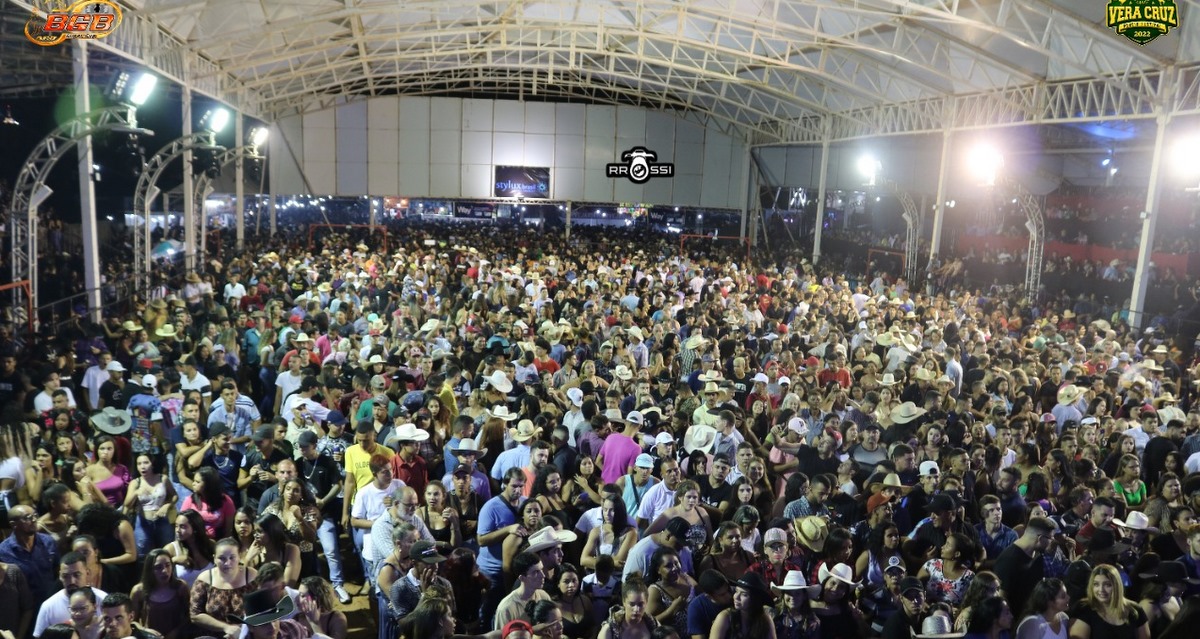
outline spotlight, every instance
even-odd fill
[[[193,151],[193,162],[192,169],[194,175],[206,174],[210,179],[215,179],[221,176],[222,168],[218,162],[218,155],[222,152],[219,147],[206,148],[202,147]]]
[[[270,131],[268,127],[262,126],[251,128],[247,138],[247,143],[256,148],[260,147],[268,141]]]
[[[32,196],[30,200],[30,205],[35,209],[41,205],[54,191],[44,184],[39,186],[39,187]]]
[[[1106,158],[1101,161],[1101,166],[1104,167],[1108,167],[1111,162],[1111,158]]]
[[[200,126],[215,134],[221,133],[228,124],[230,120],[230,114],[228,110],[222,107],[208,110],[200,121]]]
[[[876,177],[881,168],[881,163],[872,156],[868,154],[860,157],[857,163],[857,167],[860,173],[867,179],[869,183],[873,185]]]
[[[153,92],[157,82],[157,77],[149,73],[143,72],[131,85],[132,75],[128,72],[122,71],[117,74],[110,83],[106,92],[108,97],[116,101],[134,106],[142,106]]]
[[[1195,159],[1200,156],[1200,133],[1181,138],[1173,146],[1170,157],[1174,170],[1182,176],[1193,177],[1200,173],[1200,165]]]
[[[968,157],[968,166],[978,179],[990,186],[995,185],[997,171],[1003,166],[1003,156],[992,146],[985,144],[973,148]]]
[[[0,121],[3,125],[15,126],[19,126],[19,122],[13,118],[12,113],[11,105],[5,105],[5,116],[2,121]]]
[[[142,106],[150,96],[156,86],[157,81],[157,77],[148,73],[142,73],[135,84],[129,98],[130,102],[135,106]]]

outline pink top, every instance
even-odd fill
[[[103,493],[110,505],[117,508],[121,507],[127,494],[127,488],[130,481],[130,472],[124,465],[116,464],[113,469],[112,474],[109,478],[94,483],[95,487]]]
[[[205,523],[206,530],[210,539],[218,540],[225,536],[225,522],[232,522],[236,510],[232,499],[227,495],[223,495],[223,501],[220,509],[214,511],[209,509],[206,503],[199,499],[194,495],[190,495],[184,501],[180,508],[181,512],[190,509],[197,511]]]
[[[633,465],[637,457],[642,451],[641,446],[631,438],[620,433],[612,433],[604,441],[599,453],[603,458],[603,464],[601,476],[604,483],[615,483],[618,478],[629,472],[629,467]]]

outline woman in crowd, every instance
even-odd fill
[[[775,634],[780,639],[817,639],[820,635],[820,621],[812,611],[811,602],[813,597],[819,594],[820,586],[808,586],[802,572],[793,570],[787,572],[782,585],[771,585],[772,590],[779,595],[779,603],[772,611]]]
[[[883,570],[893,558],[900,558],[901,535],[895,523],[889,519],[885,519],[871,529],[868,537],[867,548],[858,557],[855,574],[861,577],[865,583],[875,587],[882,587],[884,579]]]
[[[1147,498],[1147,485],[1141,478],[1141,460],[1134,454],[1123,454],[1120,458],[1115,475],[1112,476],[1114,480],[1116,490],[1120,493],[1126,506],[1130,510],[1140,511],[1144,509]]]
[[[316,574],[317,566],[317,555],[315,547],[316,531],[321,522],[321,513],[306,483],[297,478],[284,481],[280,486],[278,498],[263,510],[264,515],[269,514],[274,515],[281,523],[287,536],[288,542],[296,546],[300,553],[300,560],[297,567],[299,571],[296,580],[301,576]],[[291,568],[287,563],[281,561],[286,567]]]
[[[580,565],[585,568],[594,569],[600,556],[612,556],[619,570],[623,568],[629,552],[638,539],[637,529],[630,525],[624,502],[617,494],[608,494],[601,502],[601,525],[591,528],[580,559]]]
[[[226,538],[217,542],[215,549],[215,566],[205,571],[197,577],[190,594],[189,614],[192,621],[202,631],[211,634],[219,639],[238,639],[241,629],[239,619],[243,612],[243,598],[256,589],[256,572],[241,561],[236,541]]]
[[[650,639],[651,634],[658,625],[653,616],[646,613],[648,601],[648,589],[642,580],[635,576],[625,581],[621,589],[621,605],[613,608],[608,619],[601,626],[597,639]]]
[[[443,483],[435,481],[426,486],[424,494],[425,504],[418,509],[417,513],[431,533],[442,552],[447,553],[461,546],[463,538],[458,512],[447,506],[448,493]]]
[[[119,579],[120,589],[127,589],[136,582],[137,570],[135,563],[138,557],[134,531],[130,522],[115,509],[105,504],[90,504],[82,508],[76,519],[78,533],[92,537],[95,541],[97,554],[100,564],[113,569],[115,577]],[[110,590],[119,588],[112,584]]]
[[[80,588],[71,593],[68,599],[69,620],[65,621],[73,628],[78,639],[99,639],[104,636],[104,628],[100,618],[97,614],[99,601],[97,602],[95,592],[90,588]]]
[[[748,573],[734,583],[733,607],[718,614],[709,633],[709,639],[733,639],[745,637],[754,637],[768,639],[776,639],[775,625],[767,607],[773,598],[765,581],[755,573]]]
[[[654,552],[649,565],[647,582],[649,586],[646,613],[652,615],[659,624],[682,628],[687,628],[687,609],[692,596],[695,583],[690,576],[683,572],[678,553],[670,548],[663,547]]]
[[[512,561],[522,550],[528,546],[528,536],[543,527],[542,520],[542,505],[536,500],[530,499],[523,502],[519,510],[520,519],[525,535],[518,534],[508,535],[504,540],[502,546],[502,563],[505,573],[509,574]]]
[[[115,508],[121,506],[127,494],[127,487],[130,482],[130,474],[128,469],[115,461],[116,447],[114,439],[107,435],[102,435],[95,440],[96,461],[87,467],[87,476],[93,484],[104,496],[107,502]]]
[[[741,544],[741,530],[738,524],[731,521],[723,524],[718,528],[713,545],[710,552],[701,562],[697,569],[700,573],[707,569],[715,569],[725,575],[740,575],[746,572],[754,561],[753,555],[745,550]]]
[[[314,575],[302,579],[299,586],[299,609],[312,626],[322,634],[335,639],[346,639],[348,632],[347,618],[344,612],[335,609],[334,592],[328,582],[319,576]]]
[[[1072,614],[1072,621],[1069,631],[1070,639],[1148,639],[1151,635],[1146,613],[1136,603],[1125,598],[1123,585],[1119,572],[1111,565],[1102,564],[1095,567],[1091,572],[1088,583],[1086,599],[1080,602]]]
[[[973,639],[1008,639],[1013,622],[1013,615],[1007,602],[1001,597],[996,596],[985,599],[974,607],[970,620],[966,637]]]
[[[180,636],[188,621],[187,611],[190,600],[190,590],[188,584],[176,575],[173,560],[166,550],[154,549],[147,554],[141,576],[141,581],[135,585],[130,593],[133,604],[133,610],[136,620],[143,626],[156,631],[166,639],[174,639]]]
[[[301,568],[300,548],[289,541],[287,531],[279,517],[270,513],[263,515],[256,521],[254,531],[254,540],[245,552],[245,564],[252,568],[257,568],[268,562],[275,562],[285,567],[285,581],[289,587],[295,588],[299,581]]]
[[[929,602],[942,602],[959,605],[976,573],[968,567],[974,555],[974,546],[970,538],[961,533],[953,533],[947,537],[945,544],[939,550],[940,557],[928,561],[921,567],[918,577],[926,581],[926,589]]]
[[[688,479],[679,483],[675,491],[674,505],[662,513],[648,528],[645,534],[652,534],[661,530],[666,527],[667,522],[676,517],[680,517],[689,523],[690,527],[687,536],[689,546],[695,552],[707,546],[708,542],[712,537],[712,528],[711,519],[705,510],[700,507],[700,493],[699,486],[696,481]]]
[[[198,576],[212,567],[215,554],[214,543],[207,533],[206,527],[200,514],[194,510],[184,510],[175,517],[174,529],[175,539],[164,547],[174,566],[175,575],[191,588]]]
[[[205,466],[198,469],[195,474],[195,492],[183,501],[181,509],[196,511],[203,519],[208,537],[216,539],[227,537],[232,534],[235,506],[233,500],[226,494],[222,479],[215,467]]]
[[[136,517],[134,531],[139,557],[145,557],[150,549],[161,548],[171,540],[172,519],[169,512],[174,508],[178,498],[173,486],[164,476],[165,459],[160,456],[142,452],[135,457],[135,466],[138,472],[138,478],[129,484],[128,492],[124,500],[125,511],[136,513]]]
[[[589,637],[596,627],[592,612],[592,602],[581,590],[583,573],[572,564],[561,564],[559,570],[559,574],[556,586],[553,590],[552,600],[558,607],[563,621],[563,635],[567,637]]]
[[[977,573],[968,587],[958,608],[958,614],[955,619],[954,627],[956,631],[966,632],[968,625],[972,608],[984,599],[997,595],[1000,591],[1000,583],[996,574],[990,571],[985,570]]]
[[[1034,587],[1026,604],[1027,610],[1026,615],[1019,623],[1016,633],[1016,639],[1067,639],[1070,620],[1067,613],[1071,604],[1070,597],[1062,580],[1050,578],[1041,581]]]

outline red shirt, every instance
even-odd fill
[[[399,454],[392,457],[390,462],[394,478],[402,481],[415,490],[421,502],[424,503],[424,494],[425,488],[428,483],[428,469],[425,461],[419,454],[414,454],[411,462],[405,462]]]

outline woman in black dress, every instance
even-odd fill
[[[441,552],[448,554],[462,543],[462,533],[459,523],[458,513],[454,509],[447,506],[447,500],[448,494],[445,487],[441,482],[433,481],[426,486],[424,494],[426,505],[419,508],[417,512],[430,531]]]

